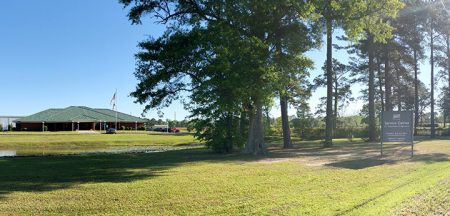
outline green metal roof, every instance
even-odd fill
[[[98,121],[115,122],[116,120],[116,111],[108,109],[99,109],[91,108],[83,106],[72,106],[62,109],[50,109],[16,120],[16,122],[80,122],[100,122]],[[145,119],[139,118],[134,116],[119,112],[117,112],[117,122],[145,122]]]

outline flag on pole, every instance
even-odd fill
[[[117,89],[116,91],[111,99],[110,104],[111,105],[113,106],[113,111],[116,105],[116,99]]]

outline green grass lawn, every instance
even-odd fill
[[[155,148],[180,147],[195,143],[198,143],[191,134],[170,134],[151,132],[153,133],[137,133],[101,134],[81,134],[77,132],[23,132],[17,132],[15,133],[6,133],[0,134],[0,150],[15,150],[22,155],[45,154],[54,154],[69,153],[88,152],[101,150],[130,148],[134,147]]]
[[[286,150],[280,149],[280,144],[275,140],[270,146],[268,156],[249,156],[237,154],[227,155],[219,155],[202,148],[154,153],[41,157],[7,158],[0,159],[0,213],[16,215],[54,214],[157,215],[183,215],[190,214],[210,215],[214,214],[227,215],[245,214],[254,215],[408,215],[412,214],[431,215],[449,214],[450,180],[450,140],[422,141],[416,145],[416,158],[410,159],[407,145],[394,144],[386,145],[385,151],[386,157],[380,160],[378,145],[360,142],[348,143],[341,139],[334,148],[321,149],[318,142],[296,141],[294,149]],[[112,146],[117,142],[109,140]]]

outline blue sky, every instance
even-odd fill
[[[137,81],[134,77],[135,60],[134,55],[138,50],[137,43],[146,39],[150,36],[157,37],[164,31],[164,26],[158,25],[149,17],[144,20],[143,25],[131,25],[126,16],[127,12],[116,0],[79,0],[73,1],[49,0],[0,1],[0,26],[2,30],[0,40],[0,81],[2,89],[0,96],[0,115],[29,115],[50,108],[61,108],[73,105],[80,105],[99,108],[110,107],[110,99],[117,88],[118,94],[117,104],[119,111],[135,115],[140,115],[143,109],[142,105],[133,103],[134,99],[128,96],[130,92],[134,90]],[[325,49],[312,51],[307,54],[315,61],[316,69],[311,72],[311,79],[321,73],[320,69],[325,59]],[[168,108],[163,110],[165,114],[164,118],[173,119],[175,111],[178,121],[188,115],[180,103],[176,102]],[[313,96],[311,100],[311,108],[316,107],[319,98],[325,95],[324,89],[319,89]],[[356,114],[364,102],[355,102],[344,112],[348,114]],[[336,52],[334,56],[344,61],[348,58],[345,52]],[[158,117],[156,110],[145,114],[148,118]],[[271,113],[275,116],[279,116],[278,108],[274,107]],[[358,92],[361,87],[356,85],[353,92]],[[429,83],[429,78],[424,77],[425,83]],[[295,114],[292,109],[289,114]]]

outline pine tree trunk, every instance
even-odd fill
[[[373,38],[371,34],[369,34],[368,39],[368,47],[369,69],[369,92],[368,90],[369,98],[369,141],[371,142],[376,141],[376,131],[375,110],[375,91],[374,78],[375,78],[374,74],[373,53]]]
[[[397,97],[397,109],[398,111],[402,111],[402,105],[401,100],[402,90],[401,92],[400,78],[401,78],[398,70],[396,70],[396,75],[397,87],[395,88],[397,93],[396,95]]]
[[[271,126],[270,118],[270,114],[269,107],[265,108],[267,109],[264,109],[266,120],[266,127],[265,131],[269,131]]]
[[[385,46],[385,89],[385,110],[388,111],[392,111],[393,109],[391,98],[391,86],[390,65],[389,44],[389,40]]]
[[[448,86],[450,90],[450,31],[448,35],[447,33],[445,40],[446,38],[446,48],[447,62],[447,66],[448,82]]]
[[[433,24],[433,19],[431,16],[430,29],[430,55],[431,75],[431,138],[434,138],[435,136],[435,121],[434,104],[435,100],[434,102],[434,40],[433,31],[434,33]]]
[[[446,124],[447,116],[446,112],[444,112],[443,117],[443,128],[446,128]]]
[[[338,109],[338,82],[336,73],[334,73],[334,91],[333,95],[334,99],[334,104],[333,125],[333,132],[336,133],[335,131],[337,127],[337,123]]]
[[[291,148],[292,146],[291,139],[291,135],[289,123],[288,110],[288,95],[287,93],[288,89],[287,85],[288,85],[289,82],[284,84],[286,85],[285,87],[284,85],[279,94],[280,100],[281,115],[282,125],[283,147],[284,148]],[[276,44],[275,43],[277,53],[280,55],[280,59],[283,55],[282,44],[281,38],[281,34],[279,34],[277,38],[278,40]],[[286,75],[283,71],[283,65],[282,67],[280,63],[279,69],[280,68],[281,73],[283,76],[287,76],[287,77],[289,81],[289,75]],[[280,22],[279,25],[281,25]]]
[[[244,153],[250,154],[254,152],[253,151],[254,147],[253,146],[255,142],[254,139],[254,118],[255,114],[254,109],[253,107],[250,107],[248,113],[249,121],[247,137],[247,142],[245,146]]]
[[[447,32],[446,36],[445,34],[446,45],[446,49],[447,65],[448,84],[448,88],[450,91],[450,32]],[[444,121],[444,129],[446,125],[445,125],[449,112],[449,110],[444,110],[445,114]]]
[[[332,59],[332,34],[333,22],[331,18],[332,17],[328,17],[326,21],[327,48],[326,70],[327,86],[327,93],[326,116],[326,123],[325,140],[324,147],[331,147],[332,145],[333,122],[333,109],[332,105],[333,99],[333,82]]]
[[[229,113],[226,120],[227,127],[226,136],[226,140],[225,153],[231,153],[233,149],[233,115],[230,113]]]
[[[381,59],[379,54],[377,54],[377,68],[378,82],[380,94],[381,108],[383,112],[385,109],[384,98],[383,83],[383,78],[381,70]]]
[[[242,111],[240,115],[239,127],[240,137],[244,138],[247,133],[246,133],[248,129],[247,126],[248,126],[247,123],[247,111]]]
[[[289,124],[288,109],[288,100],[287,96],[281,96],[280,94],[280,101],[281,115],[282,121],[283,141],[283,148],[291,148],[292,146],[291,140],[291,136]]]
[[[417,135],[417,127],[419,123],[419,102],[418,83],[419,83],[418,76],[418,66],[417,51],[418,50],[414,49],[414,73],[415,97],[415,105],[414,113],[415,111],[414,117],[415,115],[414,126],[414,134]]]
[[[256,108],[256,110],[252,109],[253,111],[250,115],[250,124],[247,143],[244,153],[253,154],[257,155],[258,154],[266,154],[266,147],[264,141],[264,137],[263,114],[263,108],[261,99],[260,99],[256,96],[253,100]]]
[[[255,132],[254,130],[255,139],[254,137],[255,145],[254,154],[266,154],[266,146],[264,140],[264,135],[263,116],[263,105],[261,99],[258,98],[255,103],[256,105],[256,113],[254,121],[255,121]]]

